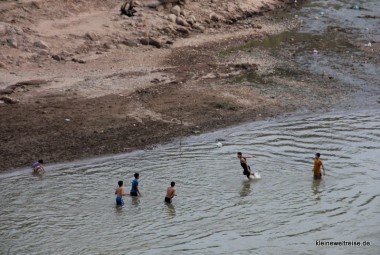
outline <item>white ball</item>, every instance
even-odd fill
[[[218,142],[217,145],[218,148],[221,148],[222,147],[222,143]]]

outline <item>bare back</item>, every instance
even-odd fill
[[[115,192],[116,195],[120,197],[127,195],[125,193],[124,187],[118,187]]]
[[[166,197],[171,198],[173,198],[175,195],[175,191],[176,191],[174,187],[169,187],[168,186],[167,191]]]

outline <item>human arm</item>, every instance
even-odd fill
[[[122,191],[122,196],[126,196],[129,195],[129,194],[125,192],[125,188],[123,188]]]

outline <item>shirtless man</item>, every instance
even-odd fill
[[[247,162],[247,158],[251,158],[255,157],[254,155],[248,156],[243,157],[241,152],[239,152],[238,151],[237,156],[240,161],[241,165],[243,169],[243,175],[246,175],[249,180],[251,175],[254,176],[254,173],[252,173],[250,167]]]
[[[313,171],[314,175],[314,179],[320,179],[322,178],[321,169],[322,167],[323,171],[323,175],[325,176],[325,169],[322,160],[320,158],[320,153],[316,153],[314,160],[314,166]]]
[[[171,203],[172,201],[172,199],[175,195],[176,197],[176,190],[174,186],[175,186],[175,182],[171,182],[171,186],[167,188],[167,192],[165,198],[165,202],[167,203]]]
[[[32,164],[32,168],[34,173],[41,173],[45,172],[44,168],[42,164],[44,163],[42,159],[41,159],[36,162]]]
[[[117,188],[115,192],[116,198],[116,205],[123,206],[124,204],[124,200],[123,202],[122,196],[124,196],[128,195],[125,191],[123,184],[123,181],[119,181],[118,184],[119,187]]]

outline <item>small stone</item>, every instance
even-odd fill
[[[121,42],[121,43],[127,46],[132,47],[137,47],[138,45],[138,43],[134,40],[130,39],[126,39]]]
[[[177,16],[179,16],[181,11],[181,8],[177,5],[175,6],[171,9],[171,13]]]
[[[188,15],[187,11],[185,10],[181,10],[180,12],[180,16],[181,15],[186,18]]]
[[[215,13],[211,13],[209,17],[211,18],[209,19],[215,22],[217,22],[221,20],[221,17]]]
[[[97,35],[95,33],[91,33],[89,32],[87,33],[83,36],[87,39],[94,41],[97,39]]]
[[[151,45],[157,47],[155,48],[160,48],[162,47],[162,43],[157,39],[153,38],[142,38],[141,40],[140,38],[140,43],[144,45]]]
[[[41,41],[37,41],[33,43],[34,46],[42,49],[48,49],[49,47],[46,42],[39,40]]]
[[[188,21],[186,22],[193,26],[196,22],[196,18],[192,15],[188,17],[186,21]]]
[[[176,30],[177,31],[183,34],[190,34],[190,32],[187,28],[183,27],[177,27]]]
[[[195,29],[203,33],[205,31],[205,27],[203,27],[203,26],[198,24],[194,24],[193,27]]]
[[[18,48],[18,45],[16,40],[12,38],[13,39],[8,39],[6,40],[9,46],[13,48]]]
[[[115,46],[109,43],[104,43],[103,46],[105,49],[111,49],[115,48]]]
[[[0,100],[4,102],[6,104],[16,104],[20,102],[19,100],[11,98],[11,97],[6,96],[2,96],[1,98],[0,96]]]
[[[163,5],[158,5],[156,8],[157,11],[160,12],[161,12],[165,9]]]
[[[176,21],[176,17],[177,19],[176,15],[172,14],[170,14],[167,16],[167,20],[172,21],[170,22],[175,23]]]
[[[76,63],[79,63],[80,60],[76,58],[73,58],[70,60]]]
[[[140,38],[140,43],[143,45],[149,45],[149,38],[142,38],[141,40]]]
[[[65,61],[65,58],[62,56],[57,54],[53,54],[55,55],[52,55],[52,58],[57,61]]]
[[[189,23],[188,23],[183,19],[181,17],[177,17],[176,22],[178,25],[188,27],[190,26]]]
[[[153,38],[150,38],[149,43],[149,45],[155,46],[156,48],[160,48],[162,47],[162,43],[157,39]]]
[[[173,6],[172,3],[166,3],[165,2],[164,7],[166,10],[171,10]]]

